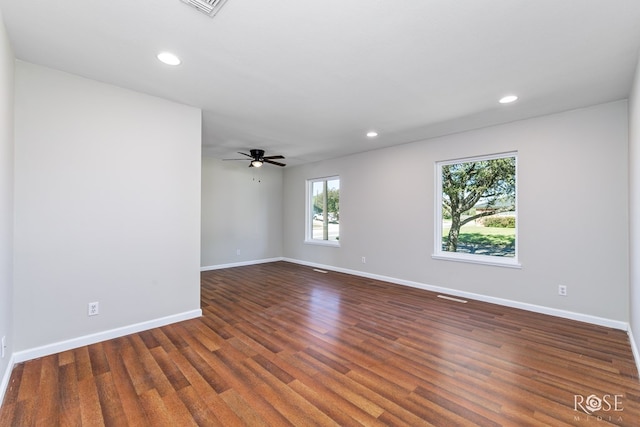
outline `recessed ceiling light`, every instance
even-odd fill
[[[378,133],[375,131],[370,131],[365,135],[370,138],[374,138],[374,137],[378,136]]]
[[[169,52],[162,52],[157,55],[158,59],[165,64],[175,66],[180,64],[181,60],[175,55]]]
[[[514,95],[503,96],[499,101],[499,103],[504,104],[512,103],[518,99],[518,96]]]

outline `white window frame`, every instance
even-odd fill
[[[313,239],[313,211],[312,188],[314,183],[328,181],[336,180],[340,181],[340,177],[336,175],[335,176],[321,177],[306,180],[305,209],[305,243],[324,246],[336,247],[340,247],[340,240],[335,240]]]
[[[509,152],[440,161],[435,162],[435,216],[434,251],[432,255],[433,259],[481,264],[495,266],[515,268],[522,268],[519,259],[519,249],[518,251],[519,239],[518,230],[519,226],[518,195],[518,154],[516,150],[513,152]],[[514,257],[504,257],[444,251],[442,248],[442,233],[443,229],[442,224],[442,204],[443,200],[442,183],[442,167],[447,165],[497,159],[515,156],[516,194],[515,206],[516,214],[515,243],[515,252]]]

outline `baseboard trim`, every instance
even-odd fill
[[[11,354],[6,371],[5,371],[0,384],[0,406],[2,405],[4,397],[8,388],[11,376],[15,362],[14,356],[15,355]]]
[[[636,365],[637,370],[639,375],[640,375],[640,354],[639,352],[637,343],[635,342],[631,327],[630,326],[627,332],[629,337],[629,338],[632,351]]]
[[[238,262],[234,263],[221,264],[208,266],[204,266],[200,268],[200,271],[209,271],[227,268],[239,267],[244,266],[275,262],[285,260],[281,257],[277,257],[275,258],[263,259]]]
[[[92,334],[79,337],[17,352],[13,353],[14,363],[19,363],[76,348],[135,333],[202,316],[202,309],[189,311],[151,320]]]
[[[296,264],[354,275],[411,287],[449,295],[471,299],[524,310],[583,322],[625,331],[629,331],[629,324],[625,322],[579,313],[542,306],[468,292],[406,280],[354,270],[315,263],[289,258],[283,258],[282,260]]]

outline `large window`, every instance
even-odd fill
[[[339,195],[340,197],[340,181],[339,177],[316,178],[307,181],[306,238],[306,242],[339,246],[339,234],[340,212]]]
[[[517,156],[514,152],[477,157],[436,162],[436,222],[434,258],[439,258],[504,266],[519,267],[517,246]]]

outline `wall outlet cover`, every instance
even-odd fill
[[[90,302],[88,305],[88,316],[94,316],[99,314],[99,302]]]

